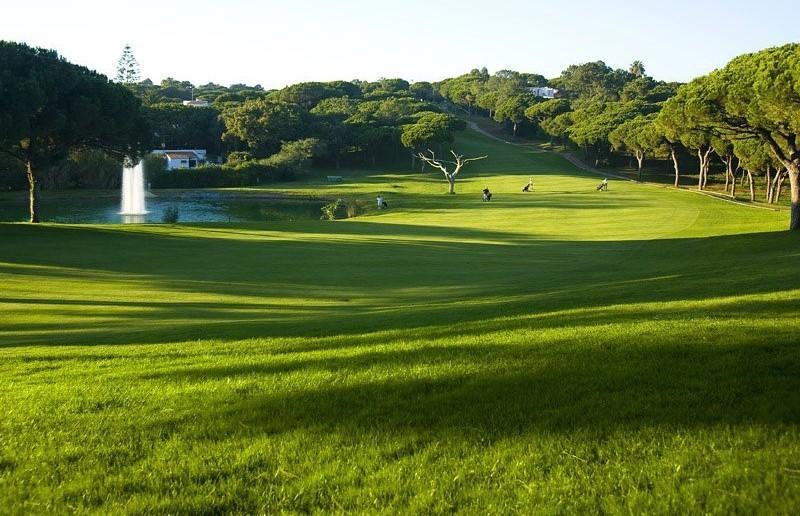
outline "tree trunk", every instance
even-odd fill
[[[702,152],[701,150],[698,150],[699,168],[698,190],[702,190],[703,188],[703,180],[704,164]]]
[[[749,186],[750,197],[750,201],[753,202],[755,201],[755,186],[752,174],[749,168],[746,172],[748,178]]]
[[[765,196],[766,202],[771,203],[772,195],[772,186],[771,167],[767,166],[765,174],[766,182],[766,192]]]
[[[711,149],[704,151],[702,149],[698,149],[698,156],[700,164],[700,168],[698,184],[698,190],[702,191],[705,189],[707,181],[707,176]]]
[[[642,182],[642,177],[643,161],[645,156],[644,152],[638,151],[637,151],[635,156],[638,164],[638,182]]]
[[[735,175],[731,183],[731,198],[735,199],[736,195],[736,189],[737,185]]]
[[[723,160],[726,165],[725,187],[726,194],[728,192],[729,182],[730,182],[731,168],[731,163],[730,159],[726,159],[728,160]]]
[[[33,167],[31,162],[29,159],[26,163],[26,171],[29,187],[29,205],[30,223],[40,223],[39,212],[39,189],[40,189],[38,181],[33,171]]]
[[[784,181],[786,172],[785,172],[781,172],[776,180],[776,185],[774,189],[774,203],[778,203],[782,194]]]
[[[771,191],[772,191],[770,203],[777,203],[781,194],[782,189],[782,185],[784,178],[784,171],[780,169],[777,169],[773,178]]]
[[[455,194],[455,176],[451,175],[447,177],[449,185],[448,193],[451,194]]]
[[[735,196],[734,195],[735,189],[735,180],[735,175],[734,162],[735,158],[733,155],[729,155],[726,159],[723,160],[726,166],[726,173],[725,188],[726,194],[728,191],[728,187],[731,186],[731,197]]]
[[[516,138],[518,124],[515,121],[513,124],[513,137]]]
[[[679,167],[679,163],[677,157],[677,153],[673,147],[670,152],[674,167],[675,181],[674,185],[676,188],[679,187],[680,172]]]
[[[790,230],[796,231],[800,231],[800,165],[795,162],[789,168],[788,172],[791,188],[791,209]]]

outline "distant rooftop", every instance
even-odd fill
[[[195,152],[191,151],[168,151],[164,153],[169,159],[198,159],[199,157]]]
[[[206,149],[155,149],[151,151],[151,154],[158,155],[163,155],[167,154],[172,155],[183,153],[194,154],[203,158],[207,153]]]
[[[203,99],[196,99],[194,100],[184,100],[183,103],[184,106],[195,107],[207,107],[210,105],[208,101]]]

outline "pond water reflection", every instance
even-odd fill
[[[147,198],[147,215],[125,216],[120,214],[120,198],[112,195],[85,196],[81,195],[57,195],[43,198],[41,205],[41,217],[43,222],[74,223],[163,223],[165,211],[172,207],[177,208],[180,222],[238,222],[318,220],[321,214],[321,208],[327,201],[323,199],[305,198],[295,198],[284,196],[252,195],[212,191],[163,192]],[[27,200],[21,195],[0,198],[0,221],[14,222],[27,220]]]

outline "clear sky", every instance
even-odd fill
[[[800,40],[797,0],[678,0],[653,2],[629,0],[427,0],[214,0],[145,0],[121,2],[110,0],[32,0],[4,2],[0,10],[0,38],[56,49],[69,60],[112,76],[123,45],[131,44],[144,76],[157,82],[168,76],[201,84],[208,82],[261,84],[267,89],[306,80],[402,78],[415,81],[437,80],[485,66],[492,72],[504,68],[556,77],[567,65],[601,59],[613,66],[626,68],[636,58],[645,63],[648,73],[658,79],[684,81],[722,66],[735,55]]]

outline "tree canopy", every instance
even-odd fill
[[[140,102],[126,87],[111,82],[104,76],[66,61],[54,51],[30,47],[26,45],[0,41],[0,150],[26,166],[29,185],[31,222],[38,222],[38,176],[41,169],[66,158],[71,150],[86,148],[102,149],[122,160],[125,156],[136,157],[151,144],[151,134],[142,115]]]
[[[686,99],[684,103],[685,125],[698,132],[709,133],[737,140],[751,138],[758,139],[768,146],[777,160],[788,170],[790,180],[792,209],[790,229],[800,230],[800,143],[796,137],[800,132],[800,44],[791,44],[737,57],[724,67],[694,81],[679,90],[679,97]]]
[[[800,228],[800,147],[796,136],[800,130],[800,45],[792,44],[738,57],[723,68],[683,86],[650,78],[642,61],[635,61],[626,69],[615,69],[600,61],[572,65],[550,80],[539,74],[500,69],[491,75],[484,66],[436,83],[410,82],[400,78],[302,83],[267,92],[259,85],[198,85],[168,77],[159,83],[138,79],[138,67],[130,47],[126,47],[119,64],[118,84],[112,84],[104,77],[66,62],[54,52],[3,42],[0,76],[0,134],[2,151],[30,170],[41,170],[83,149],[99,148],[118,156],[133,154],[150,145],[206,148],[211,155],[228,156],[235,166],[251,161],[265,162],[278,155],[309,156],[298,161],[340,165],[341,160],[358,163],[396,160],[412,149],[412,154],[453,142],[453,133],[466,127],[452,112],[493,118],[512,136],[545,137],[579,147],[599,167],[625,155],[636,157],[641,181],[644,159],[670,156],[675,172],[675,186],[679,185],[681,162],[694,156],[698,165],[698,188],[706,189],[713,159],[725,164],[726,191],[735,173],[745,170],[749,177],[765,177],[770,203],[786,176],[792,186],[792,229]],[[185,107],[181,102],[194,98],[208,101],[208,107]],[[36,191],[36,173],[28,172],[31,191]]]

